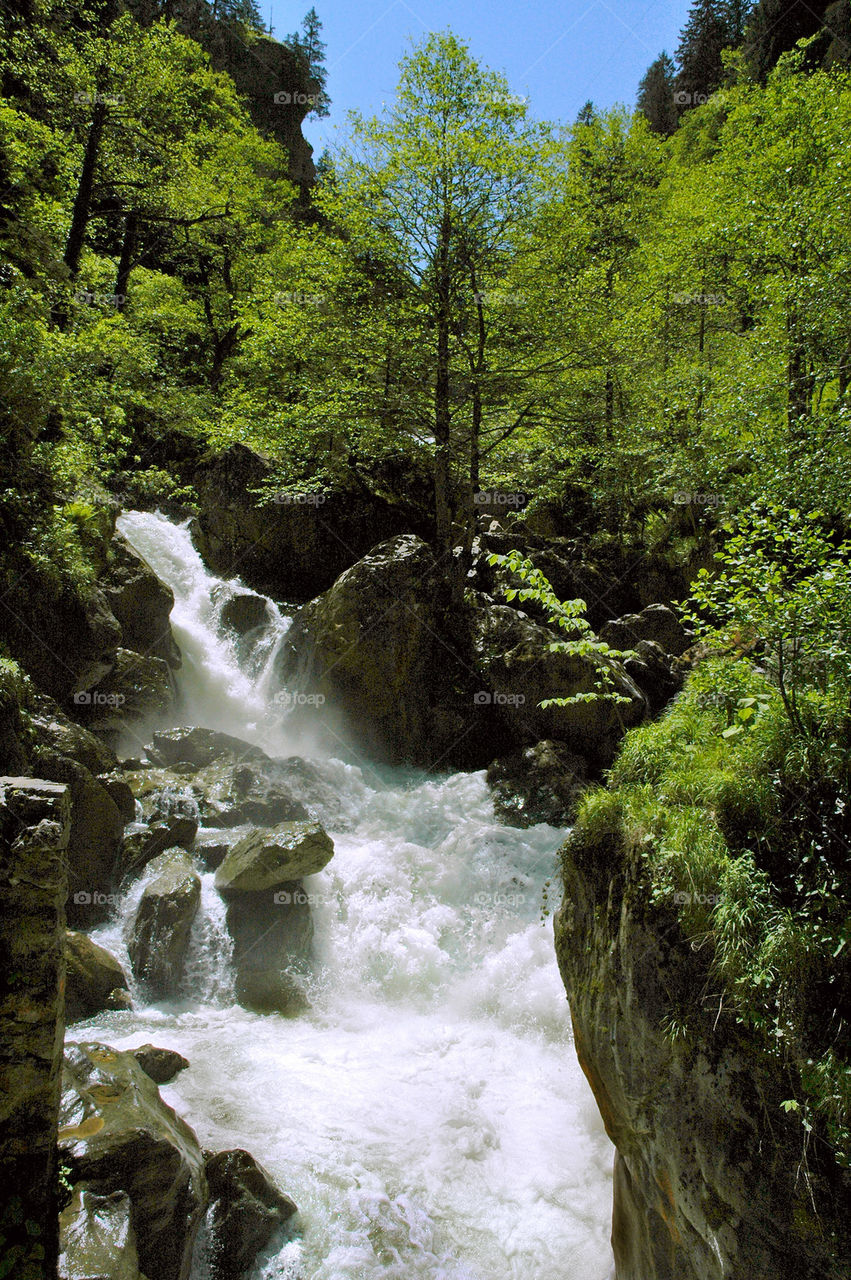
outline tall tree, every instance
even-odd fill
[[[418,361],[425,352],[429,392],[428,416],[423,424],[431,439],[438,545],[448,556],[457,541],[472,538],[477,461],[483,420],[491,407],[486,390],[495,338],[510,307],[499,291],[512,258],[514,244],[529,210],[542,153],[546,151],[544,130],[527,122],[525,100],[509,93],[505,78],[477,66],[466,46],[450,33],[430,35],[403,63],[396,102],[381,119],[353,121],[357,152],[344,158],[339,168],[339,186],[328,211],[354,235],[381,233],[385,253],[408,283],[418,331]],[[454,585],[456,597],[463,589],[462,557]]]
[[[316,103],[312,107],[311,114],[324,117],[329,114],[330,99],[327,93],[327,74],[325,66],[325,58],[326,44],[321,40],[322,23],[314,7],[311,7],[302,22],[301,31],[288,36],[286,42],[303,60],[308,76],[317,83],[319,90]]]
[[[678,121],[678,114],[675,96],[676,67],[673,61],[664,50],[647,70],[639,85],[636,108],[643,113],[653,131],[667,137],[675,131]]]
[[[697,0],[692,5],[677,51],[678,72],[676,82],[676,101],[681,110],[686,110],[702,102],[722,84],[725,75],[721,54],[732,42],[728,19],[728,6],[720,0]]]

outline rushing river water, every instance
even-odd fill
[[[315,901],[315,967],[310,1010],[295,1018],[254,1015],[235,1005],[222,904],[206,872],[181,1001],[151,1003],[135,990],[133,1012],[106,1014],[71,1029],[73,1039],[100,1039],[124,1050],[148,1041],[181,1051],[192,1065],[161,1091],[208,1148],[244,1147],[252,1152],[299,1205],[303,1235],[259,1260],[253,1280],[609,1280],[612,1152],[571,1045],[568,1009],[554,958],[551,920],[542,914],[542,887],[554,875],[560,832],[544,824],[523,832],[497,824],[482,773],[435,777],[312,756],[333,791],[334,805],[321,815],[336,847],[327,870],[304,882]],[[268,625],[237,649],[218,626],[222,606],[243,584],[215,579],[204,567],[186,530],[157,515],[133,513],[121,517],[119,528],[175,593],[172,627],[182,651],[180,723],[208,725],[257,743],[272,755],[311,754],[310,745],[287,729],[288,694],[276,684],[274,658],[289,622],[271,602]],[[97,937],[128,965],[124,937],[141,891],[140,882]],[[196,1252],[193,1280],[206,1280],[203,1241]]]

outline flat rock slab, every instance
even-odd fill
[[[232,847],[216,874],[215,885],[224,894],[255,892],[271,889],[321,871],[332,858],[334,850],[333,842],[318,822],[285,822],[273,828],[254,830]]]

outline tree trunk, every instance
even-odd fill
[[[125,219],[125,227],[120,259],[117,272],[115,290],[116,309],[120,312],[125,308],[129,285],[130,275],[135,262],[135,257],[138,235],[138,219],[135,210],[129,210]]]
[[[449,361],[450,315],[450,272],[449,255],[451,231],[450,217],[447,211],[442,220],[436,263],[437,311],[437,363],[434,393],[434,427],[435,445],[434,468],[436,535],[439,554],[451,559],[452,544],[451,449],[450,375]]]

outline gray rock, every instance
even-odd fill
[[[103,1011],[131,1007],[131,1001],[126,974],[117,959],[85,934],[68,930],[65,941],[66,972],[65,989],[65,1020],[68,1024]]]
[[[74,1188],[71,1202],[60,1214],[60,1241],[59,1280],[144,1280],[139,1269],[136,1239],[131,1218],[132,1208],[129,1196],[121,1190],[101,1196],[83,1183]]]
[[[287,822],[272,828],[251,831],[231,848],[217,872],[215,881],[217,889],[227,895],[239,892],[252,892],[275,888],[323,870],[333,856],[334,844],[319,823]]]
[[[154,994],[161,997],[174,994],[179,986],[193,921],[200,901],[201,882],[184,851],[171,848],[150,862],[147,871],[151,878],[146,886],[139,904],[128,947],[134,975],[145,983]]]
[[[113,800],[120,814],[125,825],[134,821],[136,815],[135,798],[131,787],[124,775],[118,771],[105,774],[98,775],[97,780],[104,788]]]
[[[244,1007],[263,1013],[275,1012],[290,1014],[302,1011],[307,1003],[301,979],[310,958],[313,933],[313,923],[309,900],[300,882],[292,882],[272,891],[234,894],[228,901],[226,917],[227,926],[234,943],[233,960],[237,998]]]
[[[608,622],[600,629],[599,638],[612,647],[620,650],[635,649],[639,641],[651,641],[660,645],[664,653],[679,657],[693,643],[693,639],[671,609],[661,604],[652,604],[636,614],[629,614]]]
[[[174,602],[173,591],[161,582],[142,556],[120,535],[116,535],[110,545],[110,564],[99,582],[113,614],[121,625],[123,648],[160,658],[174,669],[181,665],[180,651],[173,638],[169,618]]]
[[[189,1067],[189,1061],[176,1051],[156,1047],[151,1044],[146,1044],[130,1052],[147,1075],[158,1085],[170,1082],[181,1071]]]
[[[72,1170],[75,1188],[82,1184],[95,1194],[106,1196],[123,1190],[130,1199],[140,1267],[144,1275],[159,1280],[188,1280],[194,1240],[208,1196],[201,1151],[193,1131],[162,1101],[157,1088],[130,1053],[121,1053],[99,1043],[67,1045],[59,1135],[60,1152]]]
[[[237,1149],[207,1154],[205,1166],[210,1195],[209,1221],[211,1241],[210,1260],[211,1280],[237,1280],[247,1272],[259,1252],[269,1244],[274,1234],[287,1224],[298,1211],[295,1203],[276,1188],[270,1176],[247,1151]]]
[[[188,851],[192,848],[198,827],[197,820],[189,818],[177,817],[170,821],[150,824],[146,830],[134,832],[126,837],[118,868],[121,886],[125,886],[140,875],[152,860],[168,850],[176,848]]]
[[[220,616],[222,625],[239,636],[266,624],[270,619],[267,602],[263,597],[253,594],[242,594],[233,596],[224,603]]]
[[[65,785],[29,778],[1,777],[0,788],[0,1042],[0,1182],[4,1205],[15,1195],[20,1198],[20,1212],[10,1219],[3,1214],[3,1250],[7,1257],[18,1247],[26,1258],[36,1242],[45,1251],[42,1261],[34,1264],[36,1277],[54,1275],[58,1250],[58,1183],[56,1129],[59,1110],[62,1043],[62,983],[64,979],[64,904],[67,888],[67,847],[70,831],[70,794]],[[35,1242],[25,1230],[28,1220],[39,1224],[42,1232]]]
[[[154,763],[167,767],[182,763],[193,764],[200,769],[221,758],[226,758],[230,761],[253,760],[268,760],[268,756],[259,748],[230,735],[202,727],[179,727],[154,733],[149,754]]]
[[[495,814],[508,825],[524,828],[540,823],[548,823],[554,826],[565,826],[570,822],[576,802],[585,785],[585,762],[562,743],[544,740],[522,751],[493,761],[487,771],[487,782],[493,794]]]
[[[69,923],[76,927],[89,927],[107,919],[115,904],[115,882],[117,862],[122,845],[124,825],[120,812],[106,789],[85,767],[65,757],[42,751],[39,755],[38,767],[41,774],[51,780],[67,784],[71,795],[71,830],[68,848],[68,899],[66,908]]]
[[[78,707],[81,717],[89,727],[103,733],[119,735],[130,726],[139,725],[168,713],[174,704],[174,688],[169,666],[163,659],[121,648],[117,651],[111,671],[85,694]]]

